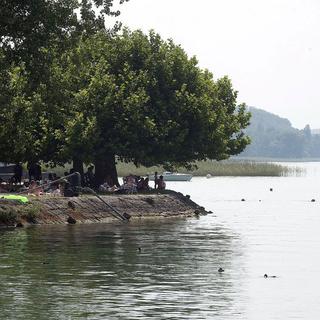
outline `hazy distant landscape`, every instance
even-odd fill
[[[240,157],[253,158],[284,159],[320,159],[320,130],[316,128],[312,129],[307,125],[301,130],[294,128],[289,120],[255,107],[250,107],[248,108],[252,115],[250,124],[245,131],[251,138],[251,143],[240,155]]]

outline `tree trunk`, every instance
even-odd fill
[[[84,180],[84,176],[83,161],[75,157],[73,159],[73,167],[75,171],[75,172],[79,172],[81,176],[81,183],[83,186]]]
[[[115,156],[113,155],[109,155],[100,158],[96,158],[94,162],[95,166],[95,187],[97,188],[106,181],[107,181],[110,186],[117,185],[115,186],[120,186],[118,180],[118,176],[116,167]]]

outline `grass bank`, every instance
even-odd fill
[[[283,165],[265,162],[244,161],[227,160],[229,161],[202,161],[196,162],[197,169],[189,171],[184,168],[177,168],[177,171],[181,173],[191,173],[195,176],[205,176],[209,174],[213,176],[301,176],[305,174],[304,169],[297,167],[290,167]],[[152,173],[156,171],[161,172],[165,171],[163,167],[151,167],[147,168],[142,166],[137,168],[132,164],[118,163],[117,167],[119,176],[124,176],[129,174],[144,175],[148,173]]]
[[[29,203],[24,205],[17,203],[13,201],[7,201],[3,200],[5,201],[0,202],[0,225],[14,226],[18,223],[25,221],[29,223],[34,223],[36,219],[39,215],[41,211],[40,205]]]

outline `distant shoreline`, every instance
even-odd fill
[[[320,162],[320,158],[278,158],[258,157],[233,157],[229,159],[233,161],[246,161],[265,162],[293,162],[291,163],[298,162]]]

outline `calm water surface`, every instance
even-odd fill
[[[199,219],[181,219],[165,221],[107,225],[88,225],[37,227],[18,230],[0,230],[0,319],[229,319],[320,319],[320,232],[320,163],[294,164],[307,167],[307,177],[271,178],[195,178],[189,183],[168,183],[168,187],[191,195],[192,199],[215,213]],[[226,270],[222,275],[216,271],[220,266]],[[262,278],[265,273],[278,278]]]

